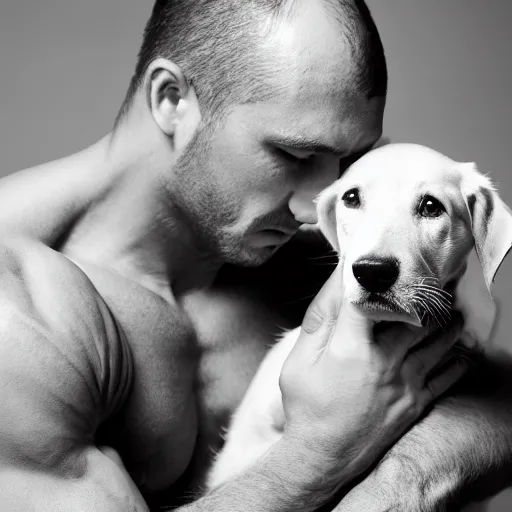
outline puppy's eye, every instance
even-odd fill
[[[428,218],[435,218],[439,216],[446,211],[442,203],[434,197],[430,195],[425,195],[421,201],[418,209],[418,213],[422,216]]]
[[[357,188],[353,188],[344,193],[343,197],[342,195],[342,200],[347,208],[357,208],[361,205],[360,199],[359,192]]]

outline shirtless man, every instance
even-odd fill
[[[0,286],[2,342],[0,352],[0,500],[2,512],[148,511],[144,497],[178,486],[195,454],[203,401],[195,382],[206,352],[204,338],[221,336],[227,322],[245,320],[233,306],[217,325],[200,323],[211,314],[190,292],[210,286],[224,262],[255,267],[269,259],[304,223],[315,223],[313,197],[339,175],[339,169],[370,148],[381,135],[386,82],[384,57],[376,31],[362,2],[321,1],[243,2],[238,0],[157,2],[147,28],[136,73],[113,133],[79,154],[12,175],[0,181]],[[434,399],[461,377],[465,368],[456,361],[446,365],[446,353],[457,337],[457,326],[439,336],[423,338],[409,331],[383,331],[381,341],[390,351],[379,350],[348,321],[336,321],[336,278],[329,279],[305,317],[302,338],[283,372],[282,386],[288,423],[283,441],[248,473],[185,507],[188,511],[260,511],[313,510],[371,466]],[[501,453],[507,417],[468,415],[468,435],[489,424],[504,434],[490,442],[495,454],[471,445],[443,442],[453,417],[438,426],[439,441],[428,431],[416,430],[416,440],[404,437],[396,446],[432,465],[432,475],[445,477],[442,485],[435,481],[428,500],[454,490],[468,479],[463,461],[472,456],[470,470],[508,460]],[[402,478],[401,465],[385,463],[373,478],[381,492]],[[352,344],[328,345],[330,332],[348,326]],[[422,447],[434,445],[453,454],[447,469],[445,454],[421,453]],[[369,357],[357,360],[342,347],[356,343]],[[367,486],[356,486],[356,501],[372,498]],[[385,501],[367,502],[357,510],[377,510]],[[425,490],[410,485],[409,501]],[[221,297],[212,308],[217,312],[228,303]],[[356,363],[358,379],[346,378]],[[339,507],[354,505],[354,494]],[[389,365],[397,370],[389,385]],[[230,378],[220,373],[210,384]]]

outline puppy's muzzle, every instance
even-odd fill
[[[353,263],[352,268],[354,276],[359,284],[367,291],[371,293],[383,293],[389,290],[397,280],[399,275],[399,263],[394,259],[388,258],[367,257],[363,259],[360,259]]]

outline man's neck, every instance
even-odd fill
[[[94,195],[89,198],[86,208],[70,232],[63,250],[67,255],[107,268],[135,281],[167,298],[185,293],[190,289],[207,286],[214,280],[221,263],[199,248],[192,230],[170,203],[161,179],[160,167],[165,166],[170,169],[172,162],[159,161],[160,156],[155,148],[140,140],[133,145],[128,138],[121,142],[106,138],[90,151],[87,161],[80,164],[77,171],[94,175]]]
[[[143,285],[166,298],[182,294],[191,288],[208,286],[215,277],[220,265],[208,252],[200,249],[186,220],[179,215],[167,197],[163,181],[172,169],[172,156],[149,128],[135,132],[125,132],[122,137],[106,137],[85,150],[68,157],[17,173],[0,180],[0,234],[14,234],[38,240],[72,258],[107,268]]]

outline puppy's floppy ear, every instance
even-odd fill
[[[498,195],[489,179],[480,173],[474,163],[464,163],[461,187],[462,194],[468,211],[477,254],[482,268],[486,284],[489,291],[498,269],[512,246],[512,212]]]
[[[340,250],[337,233],[336,206],[338,196],[337,183],[336,181],[335,183],[322,191],[316,199],[317,206],[318,226],[332,247],[338,252]]]
[[[490,343],[498,313],[498,306],[492,297],[485,281],[480,262],[475,249],[472,249],[467,260],[467,266],[463,276],[458,282],[455,294],[455,309],[461,312],[464,318],[464,328],[461,334],[461,340],[466,346],[471,348],[477,346],[484,348]]]

